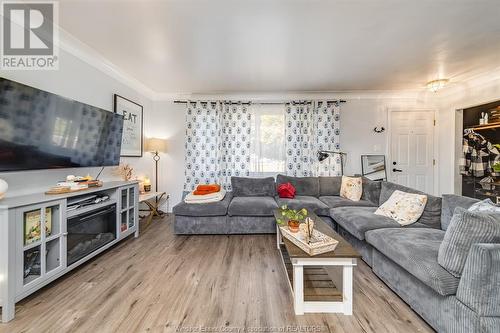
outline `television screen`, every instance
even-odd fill
[[[109,166],[119,164],[123,123],[123,116],[98,108],[15,82],[0,77],[0,172],[8,171],[80,167]]]

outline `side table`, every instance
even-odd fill
[[[146,227],[149,226],[155,216],[162,217],[165,213],[158,209],[161,201],[165,196],[166,201],[169,199],[169,195],[164,192],[148,192],[139,195],[139,203],[145,203],[148,207],[148,209],[140,211],[145,211],[149,212],[146,223]]]

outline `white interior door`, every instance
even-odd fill
[[[433,151],[434,121],[434,112],[422,111],[395,111],[390,113],[391,120],[390,137],[390,158],[388,168],[390,180],[396,183],[428,193],[433,193],[434,156]]]

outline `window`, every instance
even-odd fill
[[[250,112],[252,113],[251,136],[250,176],[257,177],[274,176],[285,171],[285,114],[283,105],[257,105],[251,105]]]

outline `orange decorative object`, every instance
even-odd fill
[[[216,184],[210,184],[206,185],[198,185],[196,189],[193,193],[195,195],[204,195],[208,194],[215,193],[219,192],[221,188],[220,185]]]

